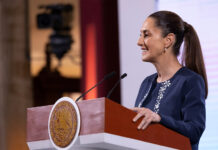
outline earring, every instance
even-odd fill
[[[164,51],[165,54],[167,49],[167,48],[165,46]]]

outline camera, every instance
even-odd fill
[[[59,60],[63,57],[65,53],[67,53],[70,49],[71,45],[73,42],[72,37],[70,32],[71,30],[71,24],[73,17],[73,6],[70,4],[55,4],[51,5],[43,5],[39,7],[39,9],[43,9],[45,11],[37,15],[37,27],[40,29],[45,29],[52,28],[53,30],[52,34],[49,36],[50,40],[50,42],[49,44],[51,48],[51,52],[54,53]]]
[[[44,9],[44,12],[37,15],[37,25],[39,29],[52,28],[55,30],[61,30],[65,28],[69,28],[71,23],[72,19],[73,6],[69,4],[56,4],[52,5],[43,6],[45,5],[43,5],[38,8],[43,9]]]

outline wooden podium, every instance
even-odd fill
[[[132,120],[136,113],[106,98],[98,98],[98,99],[82,101],[77,103],[80,111],[81,119],[81,127],[80,131],[79,136],[74,146],[73,150],[96,150],[100,149],[117,150],[134,150],[132,149],[143,150],[147,149],[150,150],[167,150],[174,149],[187,150],[191,150],[191,146],[188,138],[159,124],[150,124],[146,130],[137,130],[137,126],[140,121],[134,123]],[[35,107],[27,109],[27,143],[30,150],[36,149],[40,149],[49,150],[54,149],[49,139],[48,130],[48,121],[49,115],[52,105],[48,105],[50,106]]]

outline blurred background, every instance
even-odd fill
[[[127,73],[128,75],[115,90],[112,94],[110,98],[114,101],[121,104],[126,107],[133,107],[140,84],[145,77],[155,72],[155,68],[151,64],[141,62],[141,50],[136,44],[140,33],[139,31],[143,22],[148,15],[158,10],[168,10],[176,12],[187,22],[193,25],[199,36],[202,45],[204,57],[206,64],[209,86],[209,94],[206,101],[207,113],[207,124],[206,129],[200,141],[200,150],[214,150],[218,148],[218,121],[217,117],[218,113],[218,50],[218,30],[217,26],[218,22],[218,1],[214,0],[118,0],[6,0],[0,0],[0,149],[5,150],[24,150],[28,149],[26,142],[26,109],[30,107],[49,105],[54,104],[60,97],[65,96],[75,99],[102,79],[107,74],[113,71],[117,71],[115,77],[109,79],[86,95],[83,99],[92,99],[106,96],[121,74]]]

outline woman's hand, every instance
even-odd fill
[[[141,122],[138,126],[137,128],[140,129],[144,129],[142,130],[146,129],[146,128],[150,123],[155,122],[157,123],[160,122],[161,119],[159,115],[156,113],[147,108],[141,108],[137,107],[130,109],[138,113],[133,119],[133,122],[136,122],[139,118],[143,117],[142,121]]]

